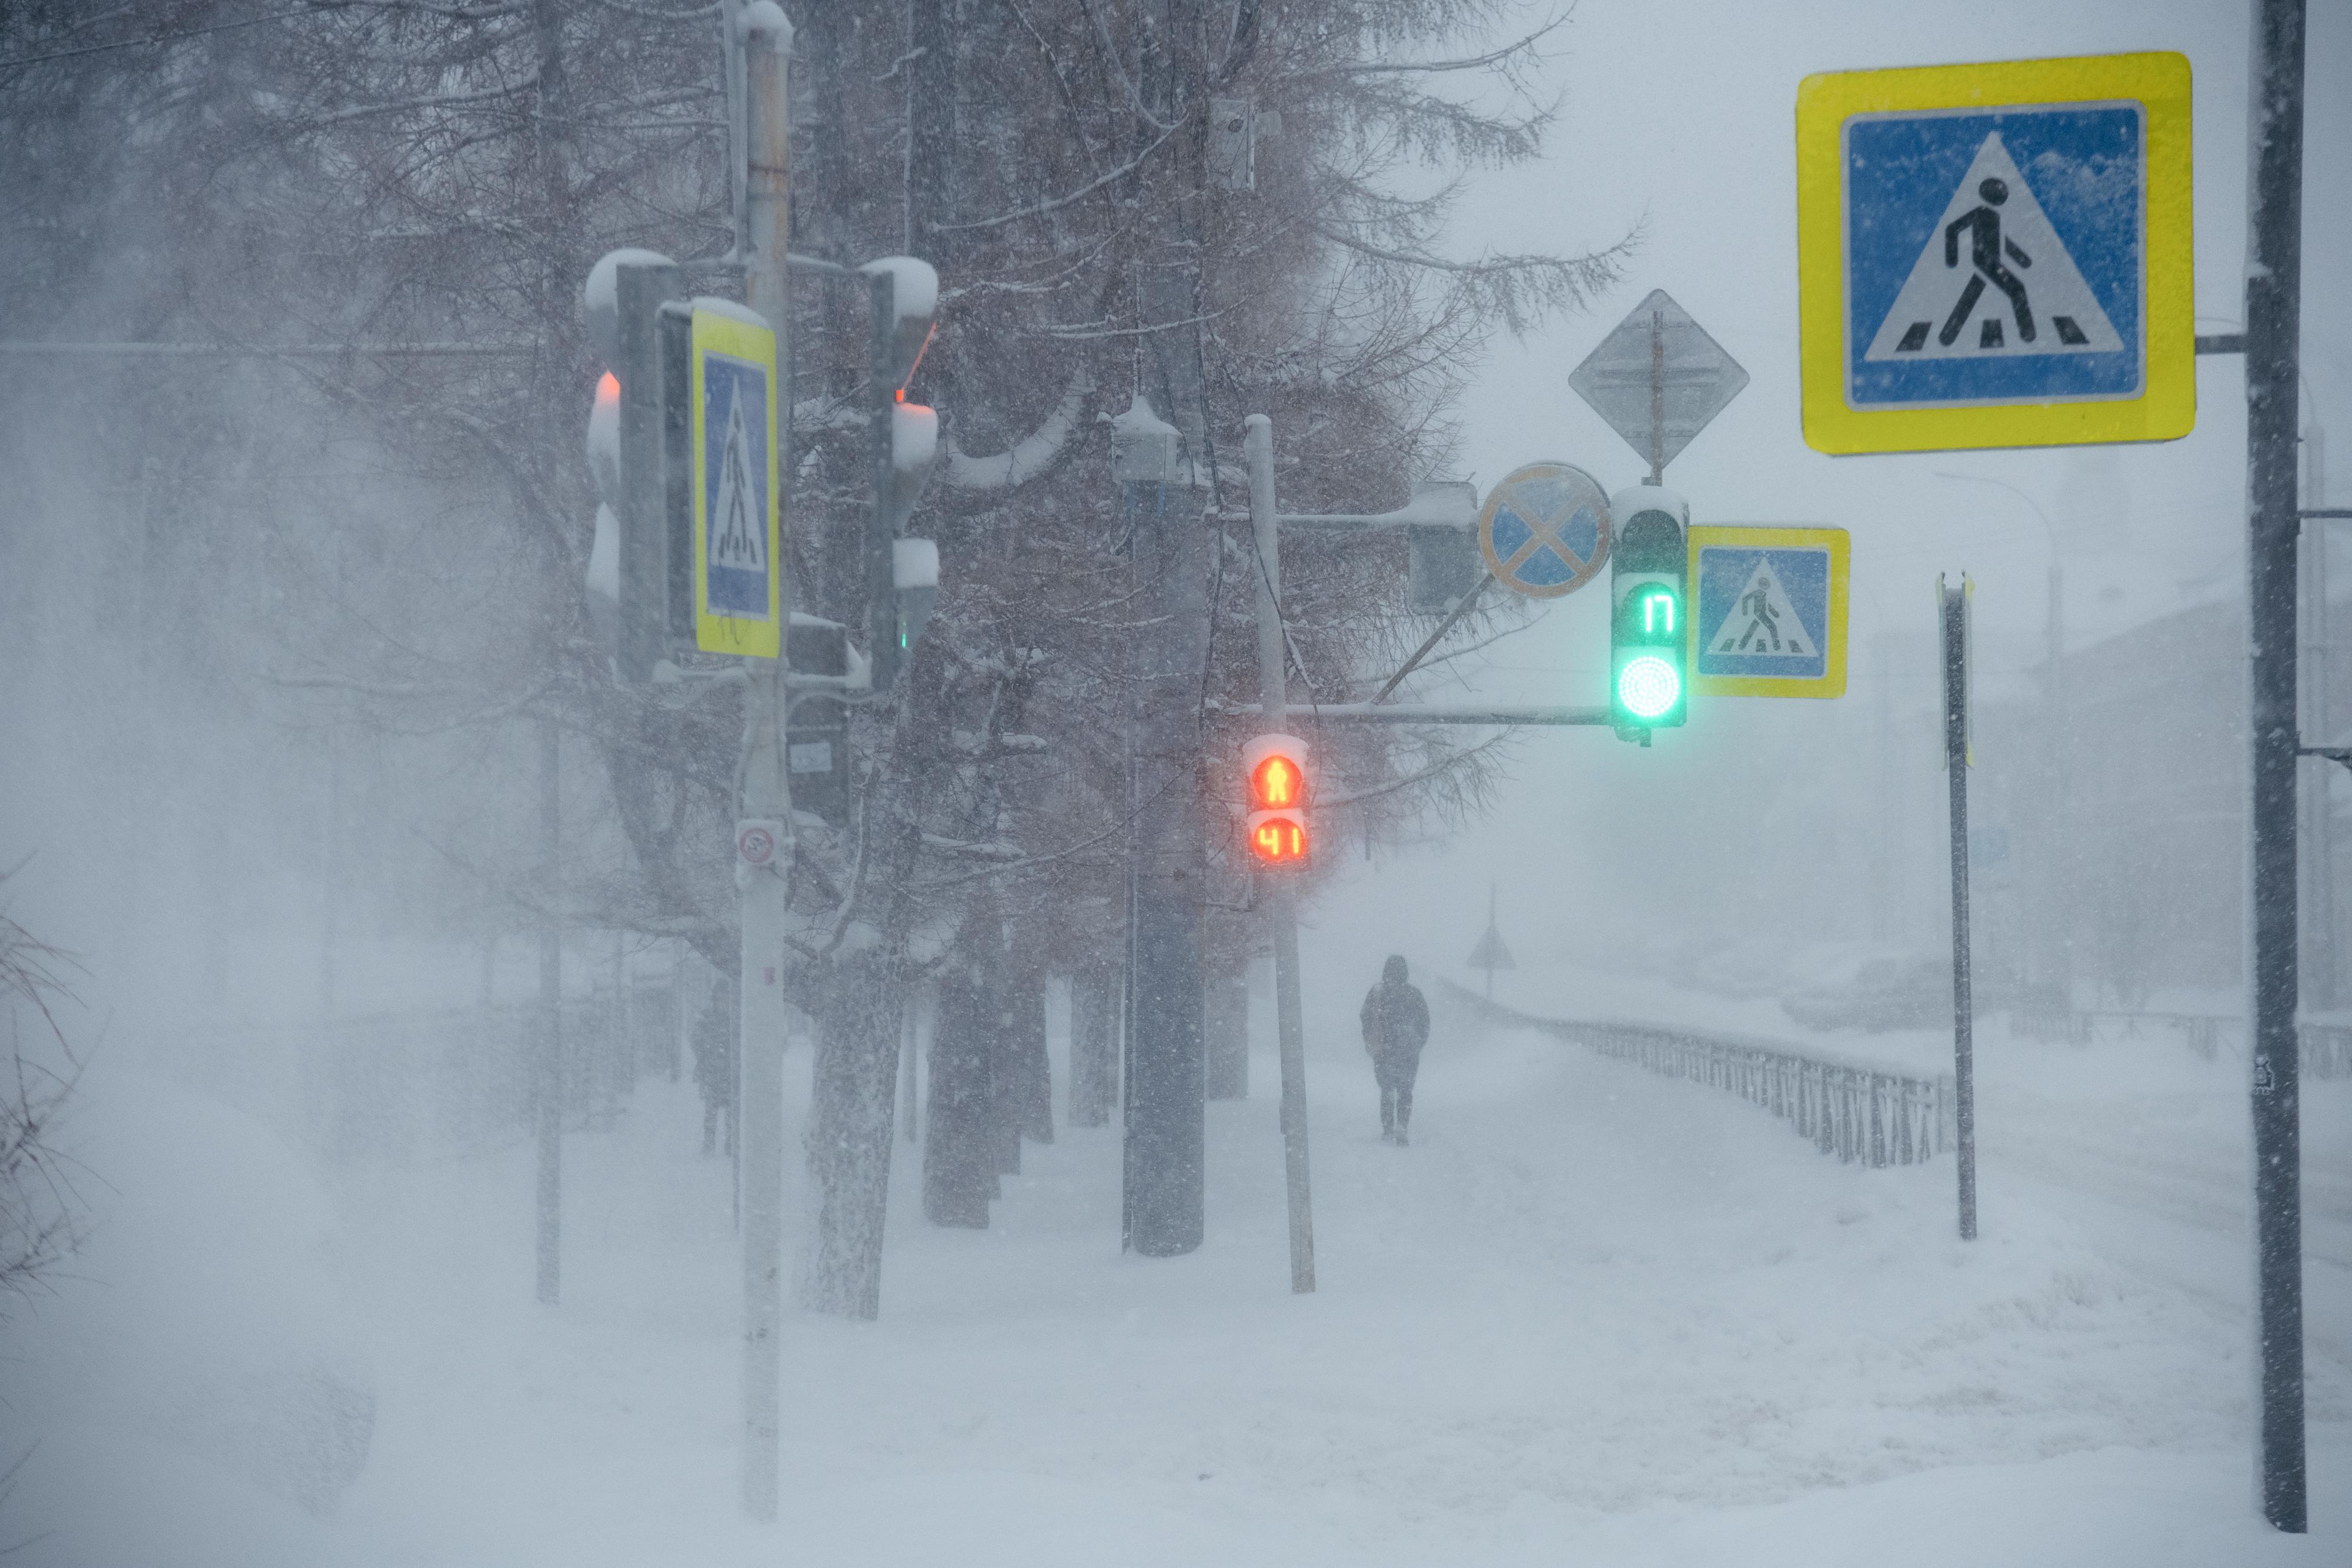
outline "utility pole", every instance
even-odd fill
[[[1205,1082],[1200,904],[1203,831],[1198,785],[1200,737],[1199,685],[1207,633],[1202,505],[1181,434],[1141,397],[1113,423],[1114,466],[1137,576],[1139,627],[1135,647],[1134,836],[1130,928],[1133,975],[1123,1159],[1123,1232],[1127,1245],[1147,1256],[1175,1256],[1197,1249],[1204,1236]]]
[[[2244,354],[2247,404],[2251,712],[2251,1092],[2255,1164],[2259,1489],[2263,1516],[2279,1531],[2306,1531],[2300,1205],[2296,799],[2298,776],[2296,566],[2299,527],[2296,465],[2305,26],[2304,0],[2255,0]]]
[[[792,817],[784,736],[788,637],[780,635],[776,658],[747,657],[737,877],[740,898],[739,1101],[744,1293],[742,1498],[747,1514],[765,1522],[777,1517],[779,1485],[783,1145],[782,1060],[786,1019],[781,977],[787,914]],[[720,17],[742,62],[745,120],[732,142],[747,173],[742,252],[748,304],[777,333],[778,402],[789,407],[786,291],[789,221],[788,69],[793,29],[780,7],[767,0],[747,5],[728,0]],[[765,831],[765,854],[745,853],[743,839]],[[792,596],[787,581],[782,600],[788,613]],[[785,570],[781,550],[771,569]]]
[[[562,1091],[563,1078],[562,1020],[562,925],[556,910],[556,891],[561,871],[560,799],[560,731],[552,720],[542,719],[538,726],[541,908],[540,944],[539,1012],[533,1079],[536,1141],[536,1286],[538,1301],[553,1306],[560,1299]]]
[[[2331,1009],[2336,1004],[2336,975],[2330,788],[2335,768],[2326,758],[2315,758],[2301,792],[2302,821],[2298,834],[2305,950],[2301,991],[2311,1010]],[[2308,745],[2331,746],[2338,742],[2329,716],[2328,668],[2332,647],[2329,610],[2329,530],[2322,527],[2303,531],[2301,586],[2303,607],[2302,732]],[[2315,421],[2305,423],[2302,439],[2304,507],[2325,508],[2325,434]]]
[[[1260,886],[1274,945],[1281,1082],[1280,1123],[1284,1142],[1293,1292],[1308,1293],[1316,1290],[1298,951],[1294,889],[1289,877],[1276,873],[1261,877]],[[1271,420],[1265,414],[1251,414],[1246,421],[1245,450],[1255,551],[1255,602],[1261,716],[1265,730],[1282,731],[1287,716],[1285,639],[1280,612],[1280,563]]]
[[[1137,800],[1132,935],[1135,994],[1127,1114],[1124,1207],[1127,1242],[1145,1256],[1172,1256],[1196,1249],[1204,1236],[1205,1096],[1201,936],[1204,826],[1200,796],[1200,684],[1208,652],[1207,555],[1210,496],[1198,248],[1204,201],[1200,138],[1188,128],[1146,193],[1153,235],[1136,270],[1137,308],[1144,336],[1143,387],[1122,437],[1134,462],[1115,462],[1139,583]],[[1141,64],[1144,99],[1152,120],[1172,126],[1194,117],[1204,77],[1200,0],[1159,0]]]

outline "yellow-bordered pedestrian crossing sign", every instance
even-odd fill
[[[2187,434],[2195,418],[2189,65],[2171,52],[1822,74],[1802,82],[1796,109],[1804,431],[1809,445],[1836,454],[2163,440]]]
[[[698,298],[693,304],[690,336],[690,443],[695,642],[702,652],[773,658],[780,656],[783,601],[776,398],[776,350],[774,331],[752,312],[729,302]]]
[[[1687,530],[1691,690],[1700,695],[1829,698],[1845,692],[1850,563],[1849,536],[1843,528],[1794,527],[1696,526]]]

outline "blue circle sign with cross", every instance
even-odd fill
[[[1503,586],[1525,596],[1545,598],[1565,595],[1591,581],[1606,563],[1612,538],[1607,494],[1589,474],[1566,463],[1544,462],[1522,466],[1505,477],[1486,498],[1478,521],[1479,546],[1489,570]]]

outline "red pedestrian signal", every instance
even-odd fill
[[[1255,737],[1244,747],[1244,761],[1248,793],[1245,841],[1252,855],[1262,866],[1276,868],[1302,864],[1307,858],[1310,841],[1306,814],[1308,777],[1306,743],[1290,735],[1272,734]]]

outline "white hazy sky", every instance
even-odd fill
[[[1497,812],[1440,854],[1406,854],[1359,873],[1363,896],[1325,900],[1319,920],[1334,960],[1370,945],[1466,952],[1492,876],[1538,956],[1570,947],[1625,893],[1622,855],[1596,856],[1594,843],[1690,813],[1725,883],[1742,881],[1740,835],[1813,841],[1866,831],[1874,690],[1862,650],[1879,629],[1927,632],[1936,573],[1965,570],[1976,580],[1979,671],[1988,688],[2019,691],[2043,653],[2050,539],[2028,506],[2000,489],[1937,477],[1939,470],[2000,479],[2029,494],[2048,516],[2067,576],[2069,642],[2242,587],[2244,383],[2234,358],[2200,361],[2198,426],[2182,441],[2147,445],[1831,459],[1805,446],[1800,422],[1793,105],[1801,79],[1814,72],[2157,49],[2185,53],[2192,68],[2199,329],[2231,330],[2242,314],[2251,12],[2232,0],[1992,0],[1938,7],[1846,0],[1758,6],[1714,0],[1580,0],[1542,75],[1566,95],[1546,159],[1529,167],[1476,177],[1450,240],[1454,249],[1585,251],[1642,231],[1623,281],[1584,313],[1494,350],[1464,402],[1465,464],[1483,491],[1515,465],[1547,457],[1579,463],[1612,488],[1640,479],[1643,464],[1567,386],[1568,372],[1650,288],[1664,287],[1747,368],[1751,384],[1667,471],[1700,521],[1826,523],[1853,533],[1854,670],[1851,695],[1836,704],[1721,698],[1646,755],[1591,729],[1527,737]],[[2335,503],[2352,491],[2352,0],[2314,0],[2309,14],[2304,330],[2306,414],[2335,433]],[[1473,688],[1483,695],[1590,703],[1601,698],[1605,595],[1599,589],[1558,601],[1538,626],[1501,644]],[[1846,892],[1819,887],[1801,904],[1817,924]],[[1676,853],[1672,881],[1702,887],[1707,878]],[[1921,707],[1935,700],[1931,676],[1896,700]],[[1769,769],[1778,792],[1759,797],[1751,782]]]

